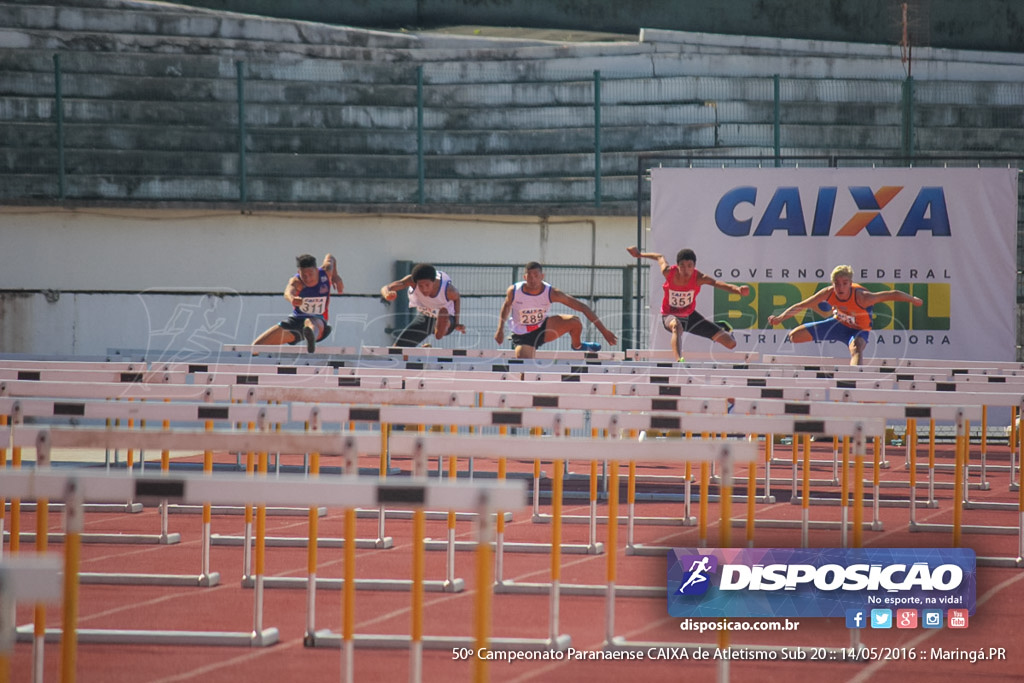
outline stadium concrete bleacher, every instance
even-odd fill
[[[872,157],[883,160],[907,154],[974,159],[1019,155],[1024,145],[1024,54],[917,48],[912,56],[912,85],[898,46],[717,35],[645,29],[636,37],[573,43],[523,38],[379,31],[220,12],[181,5],[124,0],[80,0],[52,4],[0,1],[0,68],[5,74],[0,102],[0,146],[4,154],[0,200],[6,204],[65,203],[155,207],[248,206],[350,210],[632,215],[636,212],[638,156]],[[778,81],[778,140],[776,145],[775,77]],[[418,135],[418,97],[422,97],[422,136]]]

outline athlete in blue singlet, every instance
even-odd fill
[[[330,254],[325,255],[322,265],[317,267],[316,259],[312,255],[304,254],[296,258],[298,271],[289,281],[282,296],[293,306],[292,315],[264,332],[252,344],[259,345],[295,344],[304,339],[309,353],[315,352],[316,343],[326,337],[332,329],[328,324],[329,306],[332,285],[338,295],[343,294],[343,280],[337,272],[336,259]]]

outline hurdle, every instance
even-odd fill
[[[983,410],[973,406],[962,408],[946,406],[909,405],[904,403],[839,403],[826,401],[822,402],[788,402],[769,399],[760,400],[736,399],[735,412],[753,415],[772,414],[804,415],[814,417],[877,417],[888,420],[899,418],[909,421],[920,419],[929,419],[934,427],[935,420],[955,422],[958,411],[963,410],[967,419],[981,419]],[[881,484],[875,476],[872,481],[873,491],[873,531],[882,529],[879,513],[879,507],[910,506],[910,501],[880,501]],[[929,506],[937,506],[934,496],[934,469],[929,469]],[[817,504],[840,502],[818,499]],[[931,458],[934,458],[934,439],[932,439]]]
[[[107,368],[97,368],[85,369],[60,367],[55,365],[50,367],[40,367],[34,370],[28,370],[20,369],[16,370],[0,367],[0,380],[20,380],[54,382],[89,383],[164,383],[168,381],[168,376],[163,373],[148,371],[142,363],[130,370]]]
[[[602,647],[606,650],[647,650],[653,648],[684,648],[688,653],[703,652],[711,649],[707,644],[670,642],[632,641],[615,634],[616,565],[617,557],[612,544],[613,550],[609,553],[607,571],[608,583],[606,597],[605,640]],[[740,460],[734,453],[722,453],[719,459],[722,475],[722,503],[720,511],[719,547],[726,548],[732,547],[730,518],[731,514],[730,500],[733,481],[733,469],[736,462]],[[742,649],[752,651],[765,651],[798,650],[802,652],[818,651],[837,652],[838,648],[828,648],[796,646],[742,645]],[[862,463],[864,454],[864,434],[861,425],[854,427],[854,437],[857,467]],[[719,666],[719,680],[728,680],[728,659],[721,659]],[[716,649],[731,647],[728,643],[728,632],[720,634]],[[859,546],[859,536],[855,535],[855,545]],[[752,457],[749,464],[753,467],[754,461]],[[855,523],[859,514],[855,511]]]
[[[313,481],[288,475],[262,480],[240,475],[222,475],[213,478],[198,474],[185,474],[172,477],[139,477],[134,479],[102,473],[21,473],[4,479],[0,486],[3,494],[42,498],[64,498],[72,516],[76,508],[67,491],[73,485],[76,497],[108,499],[127,494],[146,500],[171,498],[193,502],[215,498],[232,505],[248,501],[262,505],[300,505],[304,501],[319,505],[349,508],[379,501],[397,500],[418,505],[449,505],[477,510],[481,520],[487,520],[492,509],[514,507],[522,503],[523,489],[508,483],[472,484],[433,483],[420,479],[389,485],[348,477],[342,482]],[[72,619],[60,630],[47,630],[47,638],[60,638],[65,642],[122,642],[162,644],[249,645],[253,647],[269,646],[279,639],[277,629],[262,627],[262,589],[255,591],[254,628],[252,632],[163,632],[79,630]],[[316,449],[326,445],[325,452],[338,449],[338,435],[302,433],[296,434],[263,435],[263,440],[287,449],[307,448]],[[52,431],[41,436],[40,447],[81,445],[120,440],[124,433],[114,435],[93,433],[83,430]],[[412,637],[405,641],[410,650],[412,681],[422,679],[422,593],[414,593]],[[201,432],[171,432],[163,435],[170,446],[210,439],[221,444],[229,442],[224,434]],[[490,615],[485,601],[478,597],[475,641],[487,646]],[[352,681],[351,664],[354,640],[348,632],[344,638],[346,680]],[[345,623],[351,623],[352,599],[345,602]],[[77,562],[72,559],[66,575],[77,576]],[[257,578],[262,576],[261,553],[257,553]],[[65,606],[65,612],[74,612],[78,605]],[[235,439],[253,445],[254,439]],[[422,565],[413,580],[421,579]],[[490,592],[486,584],[479,595]],[[18,637],[22,636],[25,629],[17,629]]]
[[[8,397],[66,399],[81,399],[85,397],[95,399],[148,399],[153,401],[166,399],[199,402],[222,402],[231,400],[231,389],[226,386],[204,386],[155,383],[106,383],[56,382],[21,380],[0,380],[0,396]]]
[[[121,372],[141,371],[147,369],[147,363],[143,361],[86,360],[79,358],[75,360],[57,360],[35,359],[0,357],[0,368],[7,370],[13,370],[26,374],[25,379],[39,379],[37,373],[50,368],[58,369],[85,370],[113,370]]]
[[[849,389],[838,392],[831,398],[843,402],[865,402],[876,401],[916,405],[943,406],[955,406],[971,412],[971,416],[976,415],[973,410],[982,409],[981,418],[983,422],[987,419],[986,407],[1006,407],[1017,412],[1024,404],[1024,386],[1018,391],[1001,391],[997,392],[979,391],[970,391],[910,389],[885,390],[877,393],[868,392],[858,389]],[[1010,490],[1014,490],[1013,483],[1013,473],[1015,469],[1014,457],[1017,451],[1011,437]],[[980,488],[987,488],[988,482],[983,479]]]
[[[553,459],[557,463],[560,459],[582,461],[610,461],[622,459],[624,454],[632,460],[644,462],[677,462],[691,460],[691,453],[697,453],[694,458],[710,457],[708,453],[717,453],[723,442],[716,440],[683,444],[679,441],[654,441],[640,442],[611,439],[590,439],[575,437],[566,437],[562,439],[549,439],[530,447],[539,451],[537,457]],[[561,467],[555,467],[552,521],[552,581],[548,583],[529,583],[504,580],[499,576],[496,580],[495,591],[501,593],[546,593],[554,589],[570,595],[601,595],[606,587],[602,585],[562,584],[555,572],[556,538],[561,539],[561,526],[558,521],[560,511]],[[513,444],[514,440],[491,437],[478,437],[477,453],[498,457]],[[637,586],[623,589],[627,594],[638,596],[664,595],[664,587]],[[756,450],[752,444],[729,441],[727,446],[735,452],[751,453],[747,459],[752,459]],[[437,440],[436,448],[448,447],[469,451],[468,443],[453,441],[458,437],[449,437],[452,441]],[[496,544],[496,565],[500,562],[502,547]],[[629,416],[618,416],[624,422]],[[399,446],[408,448],[408,442]],[[615,424],[610,417],[609,423]]]
[[[169,428],[169,421],[190,422],[201,420],[246,420],[264,422],[268,415],[281,419],[286,419],[287,409],[283,406],[230,405],[219,406],[202,403],[161,403],[92,401],[60,402],[19,398],[19,403],[39,408],[33,413],[39,415],[74,415],[87,419],[109,419],[111,415],[130,415],[141,418],[161,418],[165,429]],[[202,547],[202,572],[198,575],[107,573],[81,573],[80,582],[115,585],[156,585],[209,587],[219,583],[219,574],[209,571],[209,536],[204,532]],[[166,524],[166,505],[161,505],[161,534],[80,534],[80,543],[147,544],[172,544],[180,542],[180,534],[168,534]],[[34,428],[22,428],[28,430],[24,437],[15,435],[14,439],[30,439],[34,442],[38,430]],[[62,542],[63,534],[50,533],[47,537],[53,542]],[[37,536],[18,533],[20,540],[29,540]],[[133,476],[133,470],[127,470],[128,476]]]
[[[264,547],[306,547],[308,551],[308,571],[306,577],[264,577],[263,584],[265,588],[306,588],[310,596],[307,602],[307,612],[313,614],[316,587],[342,589],[345,582],[337,579],[318,578],[315,571],[317,548],[344,548],[347,542],[353,542],[357,548],[381,549],[393,547],[393,538],[380,534],[377,539],[319,538],[318,531],[319,509],[309,508],[307,537],[268,537],[264,534],[263,541]],[[250,548],[256,540],[251,533],[251,513],[247,505],[247,519],[245,536],[234,536],[212,535],[212,543],[216,545],[242,545],[244,549],[243,575],[241,585],[247,588],[254,587],[255,581],[249,570]],[[410,581],[383,579],[379,580],[357,580],[357,587],[366,590],[408,590],[412,586]],[[353,450],[352,444],[359,438],[365,450],[380,444],[380,436],[367,432],[360,435],[350,434],[345,440],[343,458]],[[307,429],[317,432],[322,428],[321,413],[324,407],[313,404],[305,407]],[[310,455],[310,479],[318,479],[320,472],[320,451],[313,451]],[[266,474],[265,452],[260,452],[260,474]],[[358,466],[353,459],[350,469],[344,471],[349,475],[358,475]],[[464,584],[460,581],[447,589],[461,591]],[[310,625],[308,632],[314,631]]]
[[[315,532],[316,520],[311,515],[322,517],[327,512],[322,508],[310,508],[308,512],[310,534],[306,537],[264,537],[264,544],[269,547],[309,547],[338,548],[344,546],[344,539],[318,537]],[[244,553],[242,586],[252,587],[252,578],[249,572],[250,564],[250,549],[254,541],[252,533],[252,506],[246,506],[245,510],[246,520],[244,536],[211,534],[211,545],[228,546],[244,546]],[[301,419],[308,429],[315,431],[321,429],[321,416],[322,408],[317,404],[306,405],[303,411],[293,404],[288,407],[289,420]],[[393,538],[381,535],[375,539],[356,539],[357,548],[393,548]],[[306,454],[309,458],[308,476],[315,477],[320,475],[320,453],[315,452]],[[266,581],[267,587],[288,586],[288,581],[270,579]],[[251,474],[254,466],[254,453],[248,452],[246,471]],[[258,426],[250,421],[248,429],[253,430]],[[261,454],[261,468],[267,469]],[[311,557],[315,557],[315,550],[310,550]]]
[[[517,409],[531,407],[561,408],[571,410],[627,412],[642,412],[669,411],[673,412],[723,414],[728,413],[729,407],[724,399],[589,395],[585,394],[525,393],[484,391],[480,396],[481,406]],[[541,514],[539,506],[539,484],[540,470],[536,468],[534,474],[533,522],[547,522],[551,515]],[[593,515],[563,515],[562,523],[580,523],[591,524]],[[634,524],[647,524],[650,518],[656,524],[665,523],[663,518],[635,517]],[[609,484],[606,470],[601,476],[601,488],[607,496]],[[626,524],[625,517],[618,521]]]
[[[360,404],[405,405],[428,405],[472,407],[476,405],[477,391],[465,386],[459,390],[421,391],[412,392],[405,388],[373,389],[365,388],[348,381],[349,377],[337,376],[338,386],[301,388],[263,385],[248,387],[244,385],[233,387],[233,395],[240,400],[249,400],[266,403],[274,401],[283,403]]]
[[[863,418],[829,417],[815,419],[787,416],[703,415],[655,415],[626,414],[618,416],[617,428],[641,431],[651,429],[663,429],[692,433],[733,433],[756,434],[787,433],[801,435],[808,439],[810,435],[834,436],[852,436],[858,428],[868,434],[884,434],[885,422],[883,418]],[[818,522],[813,524],[809,518],[809,509],[805,504],[801,520],[778,520],[786,523],[783,528],[800,528],[806,538],[808,528],[834,528],[845,529],[847,522],[845,518],[837,523]],[[660,555],[667,551],[667,547],[646,546],[632,543],[631,523],[627,532],[626,554]],[[707,494],[707,483],[702,476],[701,500],[703,513]],[[702,524],[699,539],[701,544],[706,543],[706,530]],[[732,520],[733,525],[746,525],[750,520]],[[675,441],[688,446],[699,441]],[[809,488],[805,486],[805,496],[809,495]],[[776,526],[769,522],[761,526]]]
[[[743,363],[758,362],[762,357],[761,352],[717,350],[713,352],[703,351],[686,351],[687,362],[695,361],[702,362],[724,362]],[[686,365],[682,363],[678,363],[671,349],[630,349],[625,352],[626,360],[643,361],[666,361],[673,365]]]
[[[11,683],[11,662],[17,637],[16,624],[16,603],[21,602],[31,602],[37,604],[59,604],[62,595],[61,558],[57,554],[22,555],[0,559],[0,683]],[[32,681],[39,683],[43,680],[43,652],[37,649],[33,654]],[[73,669],[74,656],[65,651],[62,666],[62,672],[70,661]]]
[[[1024,496],[1019,495],[1017,504],[1004,503],[997,508],[998,503],[989,503],[982,507],[986,509],[1008,509],[1017,513],[1018,522],[1016,526],[964,525],[961,514],[967,505],[969,466],[969,420],[963,415],[957,422],[957,440],[955,450],[953,512],[953,524],[921,524],[912,515],[909,525],[910,531],[952,531],[954,547],[959,546],[961,533],[1018,535],[1018,555],[1014,557],[977,557],[978,565],[1020,568],[1024,566]],[[1018,410],[1024,401],[1018,393],[1004,392],[915,391],[902,389],[882,392],[889,401],[901,400],[930,404],[962,406],[1007,406]],[[865,399],[859,390],[845,390],[841,396],[842,400]],[[1013,467],[1011,456],[1010,480],[1012,484]],[[912,476],[916,468],[911,470]]]
[[[362,348],[358,347],[318,346],[316,354],[307,354],[303,348],[300,353],[299,346],[283,345],[225,344],[221,347],[224,352],[235,354],[239,357],[260,357],[268,359],[281,358],[287,358],[292,361],[300,362],[319,356],[346,356],[357,357],[362,355]]]
[[[204,412],[207,430],[213,429],[215,420],[224,420],[234,424],[247,423],[251,425],[258,425],[260,430],[264,430],[271,424],[279,425],[290,421],[290,412],[287,405],[257,405],[251,398],[244,403],[238,404],[233,402],[226,405],[209,406]],[[208,537],[208,542],[204,540],[207,556],[209,552],[209,544],[213,544],[213,537],[210,518],[214,515],[246,515],[248,521],[249,509],[236,506],[216,506],[208,505],[196,506],[177,504],[168,504],[164,507],[168,513],[186,514],[203,514],[204,538]],[[305,508],[271,508],[264,510],[264,514],[286,516],[305,516],[309,511]],[[204,450],[203,459],[203,470],[209,472],[213,471],[213,453],[209,450]],[[321,510],[320,515],[326,514],[326,510]]]
[[[165,397],[162,402],[147,402],[145,398],[137,402],[90,398],[89,392],[84,392],[74,400],[27,398],[12,399],[0,397],[0,412],[10,406],[12,410],[21,410],[26,416],[43,417],[65,417],[74,420],[105,420],[117,427],[121,420],[126,420],[131,428],[133,421],[138,420],[143,429],[147,419],[163,421],[191,422],[221,419],[240,421],[253,420],[258,406],[243,407],[232,405],[225,407],[213,405],[207,402],[199,403],[178,402],[172,403]],[[271,417],[287,415],[286,409],[270,407]],[[142,506],[129,501],[127,505],[132,512],[141,511]],[[145,454],[140,452],[140,472],[145,470]],[[130,458],[126,465],[130,473],[134,471]],[[105,388],[101,386],[99,394],[107,394]],[[204,391],[206,398],[212,397],[212,392]],[[89,505],[89,511],[97,511],[96,506]],[[116,511],[124,511],[124,506],[117,506]],[[85,542],[92,542],[88,534]],[[138,542],[146,542],[144,537]],[[162,537],[160,542],[167,542]]]
[[[369,434],[359,435],[364,454],[368,446],[381,454],[395,452],[389,447],[396,435],[389,432],[388,424],[444,424],[474,427],[497,426],[501,428],[513,426],[535,429],[546,429],[559,434],[567,427],[579,427],[584,424],[581,412],[556,412],[534,409],[506,411],[483,408],[454,409],[445,407],[369,406],[291,404],[291,419],[322,424],[344,424],[356,421],[376,423],[381,426],[380,436]],[[457,592],[463,590],[464,582],[454,578],[454,556],[449,552],[447,577],[443,580],[423,582],[424,589],[439,592]],[[368,590],[408,590],[412,585],[407,581],[389,580],[359,580],[356,588]],[[267,577],[264,582],[266,588],[309,588],[308,577]],[[550,545],[531,543],[503,543],[503,549],[512,552],[550,552]],[[308,537],[285,540],[278,538],[280,544],[295,545],[310,544],[342,546],[345,539],[315,539]],[[455,542],[450,538],[440,542],[427,540],[427,549],[451,551],[454,547],[465,548],[468,544],[450,545]],[[601,552],[600,546],[564,544],[562,552],[592,553]],[[342,587],[342,582],[336,579],[318,578],[317,587],[332,589]],[[357,539],[357,547],[388,547],[391,543]],[[427,463],[414,456],[414,469],[426,472]],[[448,518],[449,512],[433,512],[437,518]],[[498,544],[504,542],[499,519]],[[243,579],[243,586],[251,586],[251,580]],[[380,526],[380,537],[386,539]]]
[[[541,440],[532,447],[536,449],[538,457],[556,461],[555,478],[554,516],[560,512],[560,459],[565,458],[580,460],[610,460],[627,455],[642,461],[676,462],[683,458],[700,456],[680,453],[678,444],[663,442],[636,443],[601,439],[596,440],[574,437]],[[549,595],[548,632],[545,638],[493,638],[490,643],[493,649],[566,649],[571,643],[569,636],[558,632],[560,594],[593,594],[596,589],[604,590],[604,586],[586,586],[579,589],[561,583],[560,564],[561,526],[553,522],[552,527],[550,583],[532,584],[494,580],[494,591],[502,593],[540,593]],[[398,452],[423,459],[436,455],[478,456],[496,458],[505,457],[515,448],[517,439],[492,435],[473,435],[415,434],[392,434],[392,448]],[[444,649],[468,645],[465,639],[439,637],[424,639],[424,647]],[[732,452],[742,452],[746,458],[753,458],[755,451],[750,444],[731,442],[725,446]],[[317,633],[315,646],[336,646],[338,639],[335,635]],[[708,442],[697,449],[709,457],[719,453],[721,445]],[[395,646],[388,637],[370,639],[366,645]],[[500,562],[501,546],[495,542],[495,566]],[[659,587],[657,595],[664,595],[664,587]],[[652,589],[644,587],[645,594],[651,594]]]
[[[506,429],[512,427],[534,430],[545,430],[558,435],[565,429],[579,429],[585,426],[585,414],[581,411],[553,411],[546,409],[497,410],[490,408],[459,408],[427,406],[357,406],[292,404],[292,419],[305,417],[312,408],[318,411],[318,419],[323,423],[345,424],[354,421],[381,424],[381,446],[382,472],[388,469],[384,464],[385,455],[389,456],[395,452],[391,447],[396,434],[387,427],[394,424],[431,425],[447,425],[451,427],[488,428]],[[549,552],[547,544],[507,543],[504,548],[510,552]],[[584,554],[596,552],[592,545],[579,545],[565,544],[562,552]],[[434,550],[448,550],[452,547],[463,549],[469,546],[459,543],[450,547],[447,542],[429,541],[426,548]],[[424,511],[427,518],[448,519],[449,511]],[[409,517],[408,512],[385,510],[384,517]],[[499,539],[502,534],[502,523],[511,517],[503,513],[498,529]],[[366,517],[381,517],[379,510],[366,511]],[[421,463],[414,457],[414,467],[427,469],[427,463]],[[439,467],[443,458],[439,456]],[[501,464],[499,459],[499,480]],[[438,585],[443,588],[447,582]]]
[[[487,428],[496,428],[504,432],[509,428],[521,428],[535,432],[545,430],[554,435],[560,435],[565,429],[583,429],[586,425],[584,412],[528,408],[516,410],[505,410],[489,408],[471,408],[454,411],[448,408],[423,407],[414,409],[406,407],[381,407],[378,417],[381,423],[391,424],[448,425],[452,427]],[[547,544],[521,543],[504,543],[504,548],[509,552],[549,552]],[[583,554],[599,552],[592,544],[564,544],[561,552]],[[427,548],[432,550],[465,549],[467,544],[457,543],[450,547],[446,541],[427,543]],[[498,479],[504,478],[504,455],[498,458]],[[498,524],[497,534],[500,541],[503,536],[503,522],[508,519],[504,514]],[[439,511],[432,514],[435,519],[448,518],[448,513]],[[534,480],[535,487],[539,487],[539,475]],[[392,432],[389,447],[396,435]],[[532,450],[534,442],[530,441],[528,447]],[[539,491],[535,488],[535,498]],[[389,454],[395,453],[391,448]]]

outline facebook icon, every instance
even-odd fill
[[[846,628],[864,628],[866,624],[866,611],[862,609],[846,609]]]

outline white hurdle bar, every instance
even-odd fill
[[[881,402],[931,406],[953,406],[968,409],[972,407],[1007,407],[1017,411],[1018,415],[1024,410],[1024,386],[1019,391],[997,392],[975,391],[929,391],[922,389],[907,389],[885,390],[874,393],[866,390],[856,389],[836,390],[830,394],[830,399],[842,402]],[[1010,449],[1011,458],[1009,469],[1009,490],[1014,491],[1018,488],[1014,480],[1014,474],[1019,472],[1019,446],[1011,440]],[[969,502],[966,487],[964,502]],[[972,389],[984,385],[973,385]],[[984,458],[984,447],[981,454]]]
[[[79,399],[83,397],[95,398],[151,400],[227,401],[231,399],[231,391],[229,386],[211,386],[177,385],[153,383],[88,383],[56,382],[21,380],[0,381],[0,396]]]
[[[631,414],[616,415],[614,423],[605,424],[601,422],[602,415],[594,414],[591,423],[598,427],[642,431],[651,429],[698,433],[759,435],[776,434],[825,435],[853,435],[859,431],[868,436],[884,435],[885,420],[881,418],[815,417],[723,415]],[[801,520],[761,521],[762,526],[800,527],[806,545],[809,528],[818,528],[839,528],[844,545],[848,523],[846,506],[842,509],[843,518],[837,523],[810,521],[808,508],[805,504]],[[668,549],[662,547],[646,547],[632,543],[632,521],[628,527],[627,554],[661,554]],[[692,444],[696,442],[674,439],[676,443]],[[732,524],[745,524],[744,520],[736,520]],[[633,514],[633,506],[629,505],[629,515]],[[702,491],[702,498],[707,493]]]
[[[726,455],[736,462],[752,462],[758,453],[756,445],[743,441],[712,440],[683,442],[665,440],[640,442],[629,440],[564,437],[529,441],[531,454],[540,459],[552,459],[555,463],[553,501],[551,554],[560,557],[561,537],[561,496],[563,472],[560,460],[592,461],[687,462],[713,462]],[[432,435],[428,453],[470,455],[475,453],[477,457],[504,457],[520,448],[522,440],[498,436],[480,436],[476,437]],[[556,605],[558,592],[575,595],[603,595],[607,585],[563,585],[555,569],[559,560],[553,556],[551,582],[534,583],[516,582],[504,579],[501,572],[502,552],[502,539],[499,533],[496,543],[496,570],[495,591],[501,593],[551,593]],[[415,435],[393,434],[391,448],[398,452],[416,453],[419,446]],[[643,586],[622,588],[629,595],[663,595],[664,587],[655,588]],[[557,624],[557,612],[552,611],[551,622]]]
[[[981,420],[983,411],[979,406],[958,407],[952,406],[909,405],[904,403],[838,403],[833,401],[815,402],[790,402],[768,399],[736,399],[734,412],[752,415],[802,415],[812,417],[849,417],[860,418],[877,417],[890,421],[902,419],[912,424],[916,419],[922,419],[956,422],[960,410],[968,420]],[[881,505],[880,496],[881,483],[873,475],[871,483],[873,490],[873,528],[879,531],[882,527],[879,511]],[[935,468],[929,467],[928,504],[933,507],[937,506],[934,492],[936,487]],[[914,506],[916,498],[916,490],[911,490],[906,501],[886,501],[886,506],[893,507],[899,505]],[[838,484],[838,452],[833,452],[833,485]],[[796,480],[796,464],[794,464],[793,480]],[[892,481],[891,486],[904,485]],[[881,450],[884,458],[884,443]]]
[[[397,424],[426,426],[487,428],[520,428],[533,430],[540,429],[552,432],[565,429],[582,429],[587,425],[584,411],[553,411],[545,409],[533,409],[507,410],[479,407],[457,407],[388,405],[376,406],[292,404],[292,419],[296,421],[306,421],[314,409],[321,423],[337,423],[364,422],[383,426]],[[379,518],[383,513],[386,517],[408,518],[410,513],[399,510],[389,510],[384,513],[376,510],[358,511],[361,516]],[[381,476],[386,476],[390,453],[381,453]],[[427,511],[428,518],[447,518],[447,512]],[[438,470],[440,474],[443,457],[438,456]]]
[[[242,475],[219,475],[214,477],[198,474],[129,478],[119,473],[24,471],[0,479],[0,495],[45,499],[64,499],[69,520],[69,532],[80,530],[80,520],[72,524],[83,500],[119,500],[127,494],[144,501],[171,499],[192,503],[213,500],[232,505],[319,505],[350,509],[399,500],[412,505],[477,510],[483,530],[489,525],[490,512],[522,506],[524,489],[511,483],[433,483],[419,477],[392,484],[351,477],[336,482],[284,475],[272,478],[255,478]],[[263,627],[262,546],[258,545],[253,630],[246,632],[79,630],[72,619],[59,630],[46,630],[46,638],[85,642],[191,645],[228,645],[269,646],[279,640],[277,629]],[[340,435],[320,433],[224,434],[201,432],[166,432],[158,445],[176,448],[209,441],[244,449],[255,446],[253,435],[261,439],[264,448],[279,447],[283,450],[312,449],[329,453],[344,449]],[[40,435],[39,448],[45,450],[55,447],[94,447],[109,443],[125,444],[120,437],[137,436],[136,432],[112,432],[108,430],[55,430]],[[373,643],[382,647],[409,647],[413,682],[422,680],[422,590],[414,590],[412,638],[389,636],[387,642]],[[352,654],[357,640],[351,630],[353,594],[345,593],[345,629],[340,640],[346,655],[342,679],[352,681]],[[488,583],[478,595],[476,634],[469,640],[478,647],[488,646],[490,613]],[[489,563],[489,545],[484,541],[477,563]],[[418,562],[414,552],[414,581],[422,580],[422,558]],[[77,559],[64,569],[66,576],[77,577]],[[126,440],[136,445],[152,445],[155,441],[147,437]],[[77,557],[77,544],[66,546],[67,557]],[[352,556],[346,558],[346,571],[354,571]],[[31,635],[30,629],[18,628],[18,636]],[[74,637],[64,639],[65,631],[71,631]]]
[[[627,412],[648,412],[663,411],[708,414],[726,414],[731,409],[728,400],[723,398],[697,398],[571,394],[497,392],[485,391],[480,394],[481,405],[509,409],[532,407],[558,408],[576,410]],[[539,468],[535,468],[533,507],[533,521],[546,522],[551,516],[540,513],[539,498]],[[585,523],[593,525],[596,515],[593,511],[588,515],[563,515],[562,523]],[[668,518],[652,517],[633,517],[634,524],[669,524]],[[664,475],[637,476],[636,481],[664,481]],[[608,464],[604,462],[605,473],[602,477],[601,490],[607,493],[609,484],[606,472]],[[591,507],[596,506],[596,499],[592,496]],[[675,520],[675,523],[683,524],[686,520]],[[619,523],[626,523],[625,517]]]
[[[748,442],[711,440],[685,443],[662,441],[643,442],[569,437],[536,440],[529,437],[516,438],[493,436],[396,433],[391,436],[391,447],[395,452],[423,459],[435,455],[450,455],[501,458],[518,451],[520,441],[530,440],[531,453],[542,459],[550,459],[555,462],[551,551],[551,581],[537,584],[515,582],[499,578],[502,553],[502,541],[499,535],[495,541],[495,572],[494,591],[502,593],[540,593],[549,595],[548,634],[546,638],[535,639],[529,638],[492,639],[492,647],[512,649],[567,649],[571,643],[570,636],[559,633],[559,603],[561,592],[576,595],[607,595],[614,603],[613,582],[598,586],[570,586],[561,584],[561,525],[558,521],[561,511],[562,459],[605,460],[616,463],[620,460],[634,460],[646,462],[719,462],[729,473],[733,462],[753,462],[757,456],[757,448]],[[661,586],[656,589],[650,587],[622,588],[627,594],[663,596],[665,588]],[[438,638],[430,641],[430,647],[448,648],[465,645],[465,641],[449,638]],[[609,532],[609,564],[613,563],[615,555],[613,532]]]
[[[1014,504],[1004,504],[1004,510],[1016,512],[1017,526],[967,525],[962,524],[962,512],[969,502],[967,498],[968,484],[969,427],[967,418],[957,419],[957,449],[954,476],[953,524],[919,524],[912,516],[910,524],[910,531],[952,531],[954,545],[959,545],[961,533],[996,534],[1018,535],[1018,553],[1016,557],[977,557],[977,563],[982,566],[994,566],[1024,568],[1024,487],[1017,487],[1018,501]],[[916,391],[903,389],[866,394],[863,390],[844,390],[836,399],[847,401],[881,400],[932,405],[975,406],[1001,406],[1024,410],[1024,397],[1017,393],[942,391]],[[1019,456],[1019,444],[1011,444],[1010,490],[1014,490],[1013,475],[1016,469],[1013,458],[1015,451]],[[991,509],[997,504],[991,503],[984,508]]]

